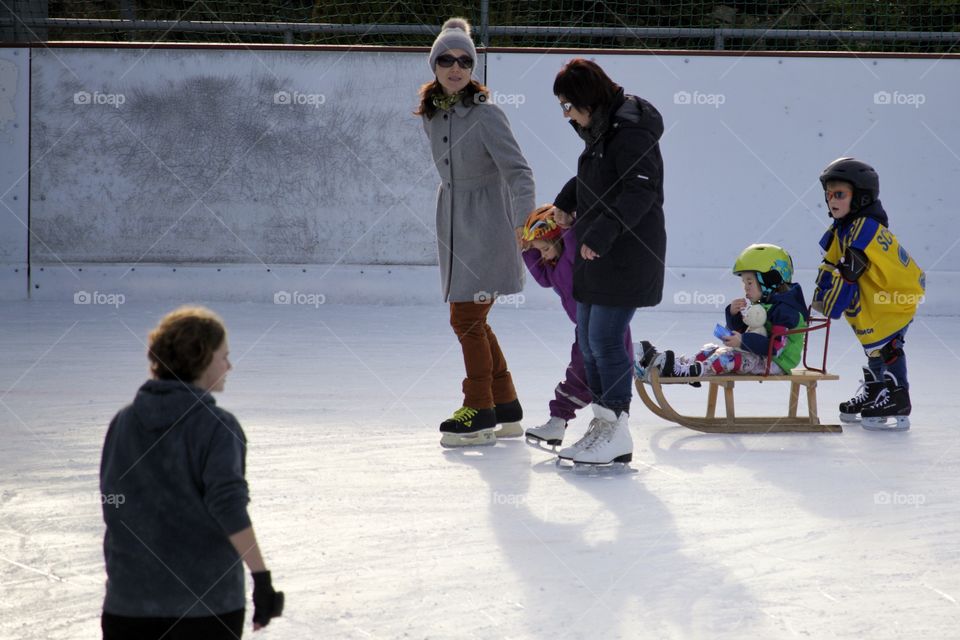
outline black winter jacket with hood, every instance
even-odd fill
[[[600,255],[591,261],[583,260],[578,250],[574,267],[574,298],[579,302],[609,306],[630,307],[654,306],[661,302],[664,277],[666,241],[663,207],[663,164],[658,141],[664,131],[662,117],[653,105],[639,97],[624,94],[621,88],[608,112],[594,114],[587,129],[570,122],[587,144],[578,161],[578,173],[563,188],[553,203],[561,210],[577,212],[575,226],[580,245],[586,245]]]

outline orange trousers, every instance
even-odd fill
[[[462,384],[464,399],[463,405],[476,409],[493,408],[495,404],[507,403],[517,399],[517,394],[504,357],[492,328],[487,323],[487,318],[493,303],[456,302],[450,304],[450,323],[461,345],[466,375]]]

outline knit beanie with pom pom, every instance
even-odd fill
[[[463,49],[476,63],[477,59],[476,49],[471,37],[471,28],[467,20],[463,18],[450,18],[443,24],[441,32],[433,43],[429,57],[429,64],[431,72],[435,72],[436,62],[437,57],[452,49]]]

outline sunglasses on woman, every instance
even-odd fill
[[[444,54],[437,57],[436,61],[439,66],[445,68],[451,68],[456,62],[463,69],[472,69],[474,62],[472,58],[466,55],[455,57],[448,54]]]

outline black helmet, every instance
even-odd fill
[[[879,198],[879,177],[875,169],[866,163],[850,157],[842,157],[830,163],[822,172],[820,176],[820,181],[825,191],[827,182],[832,181],[845,181],[853,186],[853,200],[851,204],[851,212],[855,212],[871,204]]]

